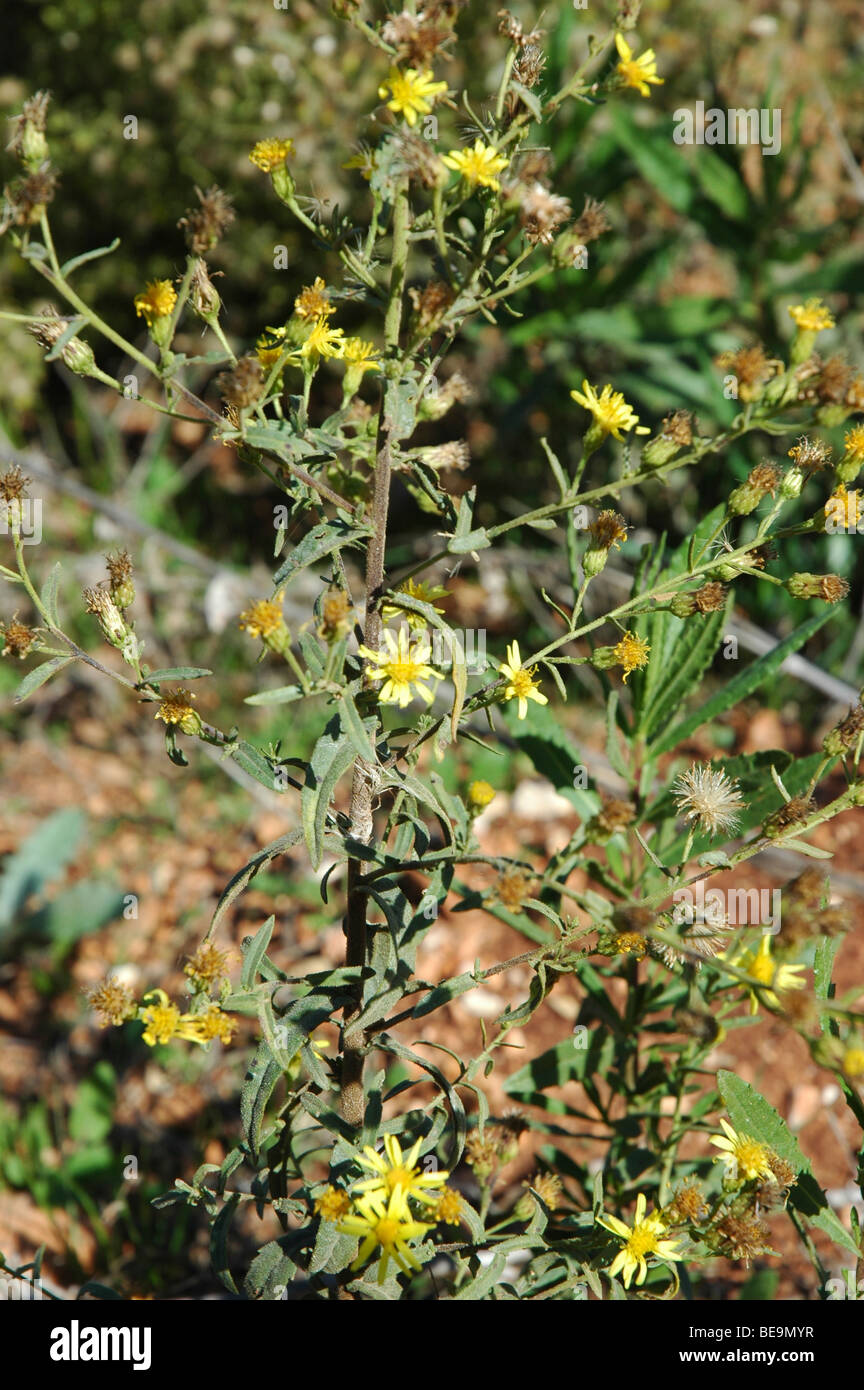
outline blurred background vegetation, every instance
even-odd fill
[[[717,354],[760,340],[769,357],[783,354],[793,331],[785,306],[816,294],[828,300],[839,326],[819,343],[864,369],[864,98],[859,0],[648,1],[637,26],[640,48],[654,47],[664,82],[646,102],[631,91],[606,104],[569,106],[546,132],[557,190],[579,213],[587,196],[604,202],[611,229],[590,245],[588,268],[564,271],[528,289],[494,325],[480,318],[467,328],[450,359],[472,384],[474,397],[425,433],[424,443],[464,436],[470,448],[480,524],[488,524],[555,495],[539,440],[544,434],[562,459],[574,461],[585,419],[568,395],[583,379],[614,383],[652,428],[677,407],[693,411],[706,435],[728,424],[738,406],[724,397]],[[339,286],[338,270],[289,219],[247,154],[263,135],[292,137],[302,194],[366,218],[368,187],[344,163],[363,141],[374,144],[385,119],[376,93],[387,63],[323,3],[177,0],[19,0],[0,55],[0,111],[12,116],[34,90],[51,90],[48,135],[61,182],[50,215],[61,259],[120,238],[117,252],[80,268],[76,288],[119,331],[146,347],[131,301],[147,280],[181,274],[185,247],[177,222],[201,190],[218,183],[234,198],[238,219],[213,256],[230,341],[247,351],[264,325],[283,321],[297,291],[319,274]],[[50,365],[22,325],[0,320],[0,425],[10,448],[44,454],[66,490],[48,492],[38,564],[64,559],[63,608],[79,612],[81,585],[98,581],[109,545],[127,543],[139,566],[136,618],[152,664],[228,665],[229,681],[200,699],[201,712],[226,726],[240,715],[262,744],[280,736],[285,721],[241,703],[259,679],[235,620],[247,596],[267,590],[277,495],[197,426],[170,422]],[[129,1249],[166,1251],[168,1225],[147,1199],[174,1178],[176,1155],[153,1144],[151,1177],[123,1204],[123,1221],[106,1224],[98,1213],[120,1184],[118,1145],[99,1145],[113,1122],[115,1082],[135,1046],[118,1034],[67,1107],[36,1098],[22,1127],[0,1110],[0,1185],[38,1192],[41,1204],[66,1208],[96,1231],[103,1271],[125,1259],[128,1287],[165,1287],[174,1277],[167,1264],[129,1268]],[[49,1056],[72,1025],[52,1004],[72,984],[71,962],[80,936],[99,929],[118,889],[104,873],[96,888],[27,881],[13,859],[0,886],[0,932],[18,933],[36,989],[39,1045]],[[480,575],[466,565],[451,586],[458,621],[531,646],[549,620],[524,576],[564,574],[563,532],[515,532],[510,555],[487,556]],[[781,442],[757,436],[621,500],[633,530],[619,562],[623,569],[666,528],[675,542]],[[864,677],[859,538],[840,535],[788,544],[777,572],[834,570],[851,580],[852,594],[806,651],[821,667],[859,685]],[[696,104],[782,109],[782,151],[772,158],[739,146],[681,147],[672,141],[673,112]],[[54,686],[39,707],[39,732],[60,746],[78,720],[96,746],[106,719],[130,758],[141,758],[129,731],[139,720],[94,682],[76,676]],[[539,21],[547,63],[540,90],[551,94],[585,55],[586,36],[615,19],[616,4],[595,0],[584,11],[562,0],[542,6],[510,5],[528,29]],[[496,87],[506,49],[489,3],[471,0],[458,18],[462,42],[436,75],[469,88],[479,106]],[[794,603],[781,588],[750,583],[739,597],[747,617],[778,637],[818,606]],[[0,302],[22,313],[45,302],[33,271],[0,241]],[[217,837],[244,815],[245,794],[207,764],[196,769]],[[406,563],[436,528],[405,493],[394,504],[396,558]],[[453,786],[471,773],[512,787],[522,765],[467,748],[445,770]],[[783,677],[769,697],[807,728],[823,719],[824,695]],[[141,816],[158,838],[183,832],[173,800],[180,774],[171,768]],[[292,752],[304,756],[321,726],[323,710],[305,707],[291,724]],[[349,304],[339,318],[350,330],[378,340],[380,326]],[[196,1122],[199,1138],[217,1130],[228,1086]],[[288,622],[308,619],[310,593],[296,585]],[[122,377],[125,365],[90,333],[101,366]],[[589,478],[621,465],[609,444],[592,462]],[[204,1059],[165,1060],[194,1086]],[[93,645],[94,628],[82,613],[67,629],[85,646]],[[444,112],[441,126],[455,145],[464,135],[461,115]],[[202,352],[199,326],[187,321],[178,346]],[[62,892],[85,892],[88,912],[70,917]],[[817,480],[797,505],[808,516],[825,494]],[[2,662],[0,694],[9,695],[22,674]],[[4,736],[19,729],[21,716],[4,704]],[[124,117],[137,117],[137,140],[124,139]],[[277,245],[287,247],[287,270],[272,268]],[[577,697],[561,717],[588,719]],[[178,1224],[171,1232],[175,1253],[186,1239]],[[131,534],[124,516],[151,529]],[[36,834],[62,833],[47,819]],[[63,826],[68,844],[82,830]]]

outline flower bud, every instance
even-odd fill
[[[795,597],[807,599],[819,598],[828,603],[837,603],[849,593],[849,586],[846,580],[834,574],[818,575],[800,572],[792,575],[785,582],[786,590]]]
[[[129,630],[125,621],[113,598],[105,589],[97,587],[84,589],[84,598],[87,611],[96,615],[101,630],[106,640],[114,647],[122,649],[127,641]]]
[[[467,795],[468,806],[470,811],[477,814],[490,804],[497,793],[488,781],[478,780],[469,784]]]
[[[842,756],[855,748],[864,730],[864,708],[860,704],[852,709],[823,739],[823,751],[830,756]]]

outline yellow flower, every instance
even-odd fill
[[[436,1205],[441,1193],[427,1191],[428,1188],[442,1188],[450,1172],[440,1171],[425,1172],[416,1166],[422,1140],[418,1139],[408,1153],[404,1155],[397,1136],[388,1134],[384,1136],[384,1155],[380,1154],[372,1146],[366,1146],[357,1160],[362,1167],[372,1172],[373,1176],[353,1184],[353,1190],[368,1194],[381,1194],[388,1199],[398,1189],[405,1198],[412,1198],[426,1205]]]
[[[655,54],[653,49],[647,50],[636,59],[633,55],[633,51],[620,33],[616,33],[615,41],[620,60],[617,66],[617,71],[626,86],[638,90],[643,97],[650,97],[650,85],[660,85],[665,81],[657,75]]]
[[[336,306],[331,303],[324,278],[317,277],[312,285],[304,287],[299,295],[295,298],[294,305],[295,312],[302,321],[312,323],[324,317],[330,316],[336,312]]]
[[[257,142],[250,153],[249,158],[256,166],[264,172],[271,172],[285,164],[287,158],[294,153],[294,142],[290,139],[283,139],[267,138]]]
[[[250,637],[265,640],[272,637],[276,633],[281,633],[285,626],[282,604],[284,588],[270,600],[258,600],[240,614],[238,625],[239,629],[248,633]]]
[[[481,810],[490,804],[496,795],[495,788],[485,780],[476,780],[469,785],[467,793],[469,805],[474,809]]]
[[[139,1010],[138,1017],[146,1025],[143,1035],[144,1042],[153,1047],[158,1043],[165,1044],[180,1032],[181,1014],[177,1006],[170,1002],[164,990],[156,989],[144,996],[145,1000],[155,998],[157,1002]]]
[[[409,704],[414,697],[415,691],[428,704],[432,702],[435,693],[422,682],[430,680],[439,680],[443,677],[425,662],[429,652],[428,641],[424,636],[411,644],[407,627],[403,626],[399,630],[398,641],[389,630],[383,632],[387,651],[375,652],[364,646],[359,647],[359,654],[375,665],[367,671],[371,681],[384,680],[384,684],[378,697],[382,704],[394,703],[403,708]]]
[[[268,368],[274,365],[284,351],[286,331],[285,326],[273,327],[267,326],[256,341],[256,352],[258,360],[264,368]]]
[[[342,164],[342,168],[347,170],[358,169],[366,181],[370,181],[376,166],[376,151],[362,144],[359,149],[349,160]]]
[[[508,681],[504,694],[505,700],[517,699],[518,703],[518,717],[521,721],[526,717],[529,699],[542,705],[548,704],[548,698],[540,691],[536,676],[536,667],[523,668],[518,642],[513,642],[507,647],[507,661],[501,665],[500,672]]]
[[[851,1046],[844,1051],[841,1062],[841,1068],[847,1076],[855,1078],[864,1075],[864,1046]]]
[[[829,309],[817,298],[810,298],[802,305],[788,306],[788,311],[798,329],[805,332],[817,333],[834,327],[835,321]]]
[[[628,630],[615,646],[613,650],[616,658],[616,664],[620,664],[624,669],[623,680],[626,684],[629,674],[635,669],[640,669],[647,664],[650,646],[647,642]]]
[[[432,1228],[432,1224],[416,1221],[411,1214],[401,1187],[395,1187],[388,1200],[383,1192],[370,1193],[355,1203],[351,1213],[340,1222],[338,1228],[343,1233],[361,1237],[359,1252],[351,1266],[352,1270],[358,1269],[368,1261],[378,1247],[381,1251],[377,1281],[383,1284],[391,1258],[404,1273],[420,1269],[421,1265],[407,1243],[423,1236]]]
[[[844,458],[859,464],[864,464],[864,425],[856,425],[846,432],[844,439]]]
[[[461,1199],[459,1193],[446,1185],[442,1190],[433,1214],[437,1222],[452,1225],[460,1225],[461,1217]]]
[[[769,1147],[747,1135],[737,1133],[727,1121],[721,1118],[720,1122],[724,1134],[711,1136],[709,1142],[724,1152],[715,1156],[715,1161],[723,1161],[726,1166],[726,1176],[738,1180],[749,1181],[764,1177],[770,1179],[774,1176],[771,1164],[772,1152]]]
[[[380,369],[380,362],[373,343],[356,337],[350,337],[345,340],[344,347],[344,361],[361,374],[367,371]]]
[[[329,358],[341,358],[344,354],[345,343],[344,332],[341,328],[335,329],[330,328],[326,316],[322,316],[316,322],[300,350],[301,356],[308,359]]]
[[[137,1018],[146,1025],[142,1040],[149,1045],[165,1044],[177,1037],[204,1045],[217,1036],[224,1042],[230,1042],[237,1025],[235,1020],[228,1017],[215,1002],[208,1005],[202,1014],[181,1014],[177,1006],[170,1002],[165,990],[155,989],[144,996],[144,1005],[138,1010]],[[154,1004],[145,1004],[150,999],[156,999]]]
[[[149,328],[157,319],[169,317],[177,303],[177,294],[169,280],[156,280],[148,283],[145,291],[137,295],[134,300],[136,315],[144,317]]]
[[[773,959],[770,935],[763,934],[757,951],[745,951],[732,963],[744,970],[762,986],[761,990],[750,990],[750,1015],[756,1015],[761,1001],[772,1007],[777,1007],[779,1003],[775,990],[782,991],[805,988],[805,981],[798,976],[807,970],[803,964],[779,964]]]
[[[501,189],[496,175],[507,167],[508,160],[491,146],[487,146],[481,139],[477,138],[473,147],[457,150],[451,150],[449,154],[442,157],[442,162],[449,168],[455,171],[472,186],[478,185],[496,190]]]
[[[184,1014],[181,1019],[182,1029],[181,1036],[203,1044],[217,1038],[225,1044],[230,1043],[237,1027],[237,1021],[225,1014],[218,1003],[212,1001],[200,1014]]]
[[[346,1192],[332,1185],[328,1185],[320,1196],[315,1200],[314,1207],[315,1213],[328,1222],[336,1222],[347,1216],[350,1211],[350,1200]]]
[[[608,1273],[613,1277],[623,1270],[623,1282],[628,1289],[635,1273],[637,1286],[643,1284],[647,1275],[647,1256],[656,1256],[663,1261],[677,1261],[683,1258],[676,1248],[679,1243],[677,1239],[663,1239],[666,1227],[657,1213],[646,1216],[646,1199],[644,1193],[639,1193],[637,1200],[632,1229],[619,1219],[611,1216],[597,1217],[597,1222],[624,1241],[624,1245],[609,1268]]]
[[[188,689],[179,686],[175,691],[168,693],[161,701],[160,706],[154,717],[161,720],[170,726],[179,726],[183,733],[190,735],[200,733],[202,722],[198,713],[190,703],[195,697]]]
[[[424,116],[429,113],[436,98],[447,89],[447,82],[435,82],[432,69],[418,70],[410,67],[403,72],[394,66],[391,70],[385,83],[380,86],[378,96],[383,100],[390,92],[391,98],[387,103],[387,108],[396,114],[402,114],[409,126],[414,126],[419,116]]]
[[[448,592],[446,588],[414,581],[410,578],[398,586],[390,600],[382,605],[382,616],[387,620],[403,615],[410,628],[417,630],[425,629],[426,621],[423,615],[401,607],[398,601],[400,593],[412,598],[431,605],[436,613],[443,613],[443,609],[435,606],[433,599],[446,596]]]
[[[629,430],[636,426],[635,434],[647,434],[651,431],[646,427],[639,426],[639,419],[625,399],[622,393],[614,391],[611,384],[604,385],[599,395],[594,387],[583,379],[582,392],[571,391],[571,397],[592,414],[595,426],[602,435],[612,435],[616,440],[622,441],[621,429]]]

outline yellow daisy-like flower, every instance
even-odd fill
[[[635,434],[647,434],[651,431],[646,427],[639,426],[639,418],[625,399],[622,393],[613,390],[611,384],[604,385],[599,395],[594,387],[588,381],[583,379],[582,392],[571,391],[571,397],[592,414],[595,426],[603,435],[612,435],[616,440],[622,441],[621,429],[629,430],[635,427]]]
[[[669,1262],[679,1261],[684,1257],[677,1251],[678,1239],[664,1239],[665,1225],[657,1213],[646,1216],[646,1199],[644,1193],[639,1193],[637,1200],[632,1228],[616,1217],[599,1215],[596,1222],[626,1242],[607,1271],[612,1278],[623,1271],[623,1281],[625,1288],[629,1288],[634,1275],[636,1286],[644,1283],[648,1270],[647,1260],[649,1256],[655,1256],[662,1261]]]
[[[388,629],[383,633],[387,651],[375,652],[364,646],[359,647],[359,654],[373,664],[366,672],[372,681],[384,680],[379,696],[381,704],[396,704],[403,708],[411,702],[416,692],[428,704],[432,702],[435,692],[423,683],[430,680],[436,681],[444,678],[425,661],[429,653],[428,639],[424,637],[411,642],[407,626],[399,629],[398,640]]]
[[[616,70],[623,80],[625,85],[639,91],[643,97],[650,97],[650,85],[661,85],[665,81],[657,75],[655,54],[653,49],[647,50],[637,58],[621,33],[616,33],[615,41],[620,60]]]
[[[329,326],[326,316],[322,316],[316,322],[300,350],[300,355],[305,359],[334,358],[341,358],[344,354],[345,345],[344,332],[341,328],[334,329]]]
[[[855,1078],[864,1076],[864,1046],[851,1046],[844,1051],[841,1061],[841,1068],[848,1077]]]
[[[771,1164],[772,1152],[769,1147],[745,1134],[740,1134],[722,1117],[720,1123],[724,1134],[711,1136],[709,1142],[724,1151],[716,1156],[716,1161],[722,1161],[726,1164],[727,1177],[737,1180],[749,1181],[764,1177],[770,1179],[773,1175]]]
[[[186,1014],[181,1021],[184,1029],[181,1035],[196,1042],[205,1043],[217,1038],[225,1044],[230,1043],[237,1028],[237,1021],[226,1014],[217,1002],[211,1002],[201,1014]]]
[[[392,67],[385,83],[380,86],[378,95],[383,101],[390,93],[390,100],[386,102],[388,109],[398,115],[403,115],[408,125],[413,127],[419,117],[429,114],[437,97],[447,90],[447,82],[436,82],[431,69],[418,70],[410,67],[403,72],[396,67]]]
[[[478,137],[473,147],[450,151],[448,155],[442,156],[442,161],[446,167],[459,173],[464,180],[473,186],[478,185],[496,190],[500,190],[500,183],[497,176],[508,164],[508,159],[496,151],[494,147],[487,145]]]
[[[631,631],[627,631],[614,648],[615,664],[620,664],[624,669],[623,679],[624,684],[633,670],[643,668],[647,663],[651,645]]]
[[[814,297],[809,299],[802,305],[788,306],[788,312],[794,321],[796,328],[802,331],[816,333],[835,327],[835,320],[829,309],[824,305],[820,299]]]
[[[135,313],[144,318],[149,328],[156,320],[170,316],[177,302],[177,294],[169,280],[155,280],[148,283],[144,292],[137,295],[134,300]]]
[[[399,1188],[405,1198],[412,1198],[426,1205],[434,1205],[439,1201],[440,1192],[426,1190],[443,1188],[450,1173],[442,1171],[425,1172],[416,1166],[422,1140],[418,1139],[407,1154],[403,1153],[398,1137],[389,1134],[384,1136],[384,1154],[380,1154],[372,1146],[366,1146],[358,1160],[361,1166],[372,1172],[373,1176],[362,1180],[353,1185],[353,1190],[368,1194],[379,1193],[388,1198]]]
[[[351,1207],[350,1200],[346,1192],[329,1184],[320,1196],[315,1200],[314,1207],[315,1213],[328,1222],[335,1222],[341,1220],[349,1214]]]
[[[270,368],[276,363],[284,351],[285,345],[286,328],[284,326],[274,327],[267,326],[256,341],[256,353],[258,360],[264,368]]]
[[[239,629],[246,632],[253,638],[265,640],[285,628],[285,624],[282,604],[284,588],[277,593],[273,599],[257,601],[241,613],[238,625]]]
[[[367,371],[380,369],[380,361],[373,343],[356,337],[350,337],[345,340],[343,358],[348,365],[361,374]]]
[[[164,990],[156,989],[144,996],[145,1000],[155,998],[156,1002],[139,1010],[138,1017],[146,1025],[143,1035],[144,1042],[151,1046],[168,1043],[175,1036],[179,1034],[181,1025],[181,1013],[177,1006],[170,1002]]]
[[[294,311],[303,322],[312,323],[336,313],[336,306],[331,303],[326,283],[322,277],[317,277],[312,285],[304,287],[294,301]]]
[[[771,943],[773,938],[763,933],[758,949],[744,952],[732,963],[744,970],[762,986],[761,991],[750,990],[750,1015],[757,1015],[760,1002],[764,1002],[775,1009],[779,1004],[776,992],[801,989],[805,988],[805,981],[798,977],[806,971],[806,965],[777,963],[773,958]]]
[[[249,154],[249,160],[264,172],[271,172],[285,164],[287,158],[294,154],[294,142],[290,139],[283,139],[267,138],[257,142]]]
[[[523,667],[518,642],[512,642],[507,649],[507,661],[501,665],[500,672],[508,681],[504,694],[505,700],[517,699],[518,703],[518,717],[521,721],[526,717],[529,699],[541,705],[548,704],[548,697],[541,692],[536,677],[536,667],[527,668]]]
[[[432,1227],[432,1223],[419,1222],[411,1215],[402,1187],[396,1187],[388,1199],[383,1192],[371,1193],[354,1203],[351,1213],[339,1222],[338,1229],[343,1233],[361,1237],[361,1243],[357,1256],[350,1266],[353,1271],[367,1262],[376,1250],[380,1248],[381,1254],[378,1271],[378,1283],[384,1283],[391,1258],[402,1272],[417,1271],[422,1267],[409,1246],[410,1241],[423,1237]]]

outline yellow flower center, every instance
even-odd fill
[[[388,1218],[383,1218],[377,1224],[375,1228],[375,1234],[378,1241],[382,1247],[392,1246],[398,1238],[400,1227],[398,1221]]]
[[[864,1074],[864,1048],[854,1047],[846,1050],[843,1056],[842,1066],[844,1071],[851,1076],[856,1076]]]
[[[398,1165],[391,1168],[386,1175],[386,1181],[391,1192],[395,1189],[397,1185],[401,1185],[403,1189],[409,1188],[415,1179],[417,1171],[416,1169],[409,1169],[402,1165]]]
[[[404,661],[396,659],[383,663],[383,668],[391,680],[397,684],[409,684],[421,678],[423,667],[418,663],[410,659]]]
[[[656,1250],[659,1232],[655,1222],[642,1222],[635,1226],[627,1242],[627,1249],[634,1259],[641,1260],[648,1254]]]
[[[534,682],[533,675],[536,668],[518,670],[512,674],[511,684],[515,693],[518,698],[527,698],[530,694],[534,687]]]
[[[773,961],[766,955],[755,956],[748,966],[748,971],[754,979],[765,985],[770,985],[774,979],[775,969]]]
[[[767,1162],[768,1151],[764,1145],[755,1140],[745,1138],[740,1141],[735,1150],[739,1173],[746,1178],[753,1178],[765,1173]]]

